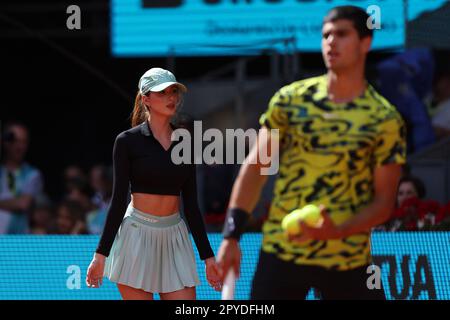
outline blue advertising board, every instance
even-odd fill
[[[105,279],[101,288],[88,288],[84,282],[87,269],[98,242],[98,236],[34,236],[6,235],[0,237],[0,300],[117,300],[121,298],[115,284]],[[440,300],[450,300],[450,232],[414,232],[384,233],[378,232],[372,234],[372,251],[376,265],[380,266],[382,282],[387,299],[394,300],[414,299],[421,300],[435,299]],[[262,235],[258,233],[247,233],[241,240],[243,259],[241,265],[241,276],[236,285],[235,299],[243,300],[249,299],[252,280],[256,267]],[[201,284],[197,289],[197,298],[201,300],[220,300],[220,294],[209,287],[206,281],[203,263],[195,250],[196,258]],[[213,249],[216,253],[222,239],[219,233],[209,233],[209,238]],[[310,291],[307,299],[316,299],[314,291]]]

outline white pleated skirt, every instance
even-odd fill
[[[188,287],[193,287],[200,284],[192,245],[186,225],[179,213],[162,217],[141,212],[130,205],[127,210],[111,249],[110,253],[105,262],[104,276],[113,282],[154,293],[164,293],[176,291]]]

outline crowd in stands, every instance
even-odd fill
[[[112,192],[112,167],[99,164],[90,168],[88,176],[79,166],[69,165],[62,174],[64,188],[62,197],[56,201],[49,198],[45,192],[43,175],[39,170],[26,162],[25,157],[28,147],[28,129],[23,123],[13,122],[5,126],[2,142],[3,151],[0,169],[0,234],[87,234],[100,234],[103,229]]]
[[[103,229],[112,192],[112,174],[110,166],[100,165],[94,165],[89,172],[88,177],[79,166],[68,166],[64,172],[65,189],[63,197],[58,201],[53,201],[42,192],[35,195],[34,203],[29,209],[29,228],[21,233],[38,234],[100,234]]]

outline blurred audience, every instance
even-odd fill
[[[424,198],[426,194],[425,186],[421,180],[413,176],[408,175],[402,177],[399,182],[397,193],[397,198],[396,209],[392,219],[388,227],[388,231],[405,230],[409,229],[414,231],[420,218],[415,206],[419,203],[418,200]]]
[[[94,193],[94,194],[91,200],[94,206],[98,208],[104,209],[109,206],[110,199],[112,194],[112,186],[113,180],[112,167],[103,165],[95,165],[90,172],[90,186]]]
[[[77,165],[73,164],[71,164],[66,167],[64,171],[63,177],[66,182],[73,179],[87,180],[86,174],[84,172],[82,168]]]
[[[56,212],[56,223],[55,228],[51,233],[60,234],[69,234],[73,235],[82,234],[88,234],[87,229],[85,216],[85,212],[82,207],[77,201],[69,200],[63,200],[58,206]]]
[[[107,210],[109,206],[112,195],[112,186],[113,182],[112,171],[112,167],[107,167],[103,165],[97,165],[92,168],[90,176],[91,186],[95,193],[92,201],[97,209],[90,211],[87,215],[87,227],[90,234],[101,234],[107,217]]]
[[[450,213],[448,209],[450,207],[450,203],[446,205],[442,205],[435,200],[425,200],[426,192],[424,184],[419,178],[409,175],[402,177],[398,186],[396,207],[392,215],[392,218],[384,224],[377,227],[375,230],[382,231],[424,231],[437,229],[442,222],[446,219]]]
[[[79,203],[85,213],[94,209],[94,207],[91,201],[91,195],[92,193],[89,185],[87,181],[81,178],[71,178],[66,181],[66,188],[67,190],[64,199],[71,200]]]
[[[431,100],[433,88],[433,80],[435,68],[435,59],[432,51],[427,48],[416,48],[407,50],[390,58],[381,61],[375,68],[375,75],[372,75],[372,83],[381,94],[384,97],[394,105],[402,116],[406,124],[407,130],[407,139],[408,153],[414,153],[435,142],[436,139],[429,114],[427,105]]]
[[[400,179],[397,194],[397,207],[401,207],[405,200],[412,198],[416,198],[423,199],[426,194],[426,190],[423,182],[419,179],[413,176],[404,176]]]
[[[434,107],[432,120],[432,124],[434,128],[436,134],[439,138],[450,137],[450,68],[449,66],[443,70],[439,70],[437,74],[434,86],[434,90],[433,103]],[[450,64],[450,60],[448,63]]]
[[[30,221],[30,233],[36,235],[45,235],[51,233],[54,228],[54,218],[53,209],[50,203],[42,203],[44,204],[39,204],[35,206],[31,212]]]
[[[17,122],[10,122],[5,125],[2,137],[2,158],[0,166],[0,234],[21,234],[30,232],[28,215],[29,216],[35,197],[43,192],[43,180],[40,171],[26,162],[25,159],[29,144],[29,133],[27,128],[23,123]]]

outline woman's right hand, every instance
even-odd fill
[[[100,254],[96,253],[90,264],[88,268],[86,279],[86,283],[88,287],[98,288],[101,284],[102,286],[105,261],[105,256],[104,256]]]

